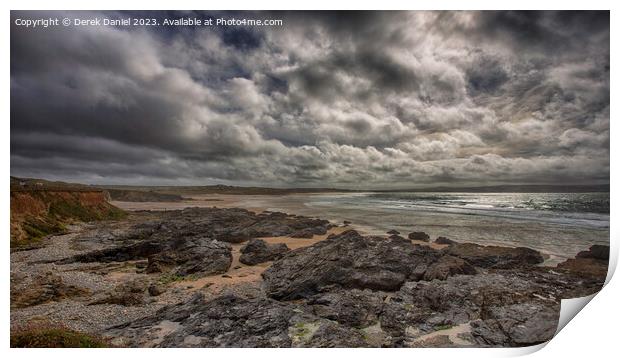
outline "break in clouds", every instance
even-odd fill
[[[186,17],[267,18],[284,20],[282,27],[57,27],[28,29],[11,25],[11,175],[93,183],[157,184],[227,184],[281,186],[328,186],[346,188],[384,188],[420,186],[543,183],[609,183],[610,96],[609,81],[609,12],[446,12],[231,12],[219,13],[11,12],[11,19],[49,17]]]

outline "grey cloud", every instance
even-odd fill
[[[291,186],[400,187],[427,184],[530,183],[557,181],[575,183],[608,182],[609,171],[609,12],[248,12],[244,16],[284,18],[284,28],[186,29],[55,28],[42,31],[11,27],[11,174],[90,182],[192,184],[216,183]],[[49,13],[11,12],[12,17],[44,16]],[[119,17],[124,13],[104,12],[98,16]],[[182,16],[173,12],[153,16]]]

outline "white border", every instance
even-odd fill
[[[3,149],[0,180],[6,190],[0,190],[2,201],[2,229],[5,234],[5,248],[2,252],[2,264],[3,268],[2,283],[5,289],[1,304],[3,320],[1,335],[4,340],[6,353],[10,355],[64,357],[85,355],[107,357],[112,353],[120,355],[138,354],[153,357],[162,357],[177,354],[193,356],[248,356],[269,357],[294,355],[301,357],[313,357],[317,354],[326,355],[354,354],[363,357],[371,357],[378,353],[403,356],[443,357],[447,356],[470,357],[489,357],[522,355],[541,349],[537,356],[546,357],[579,356],[611,356],[616,349],[618,308],[620,304],[620,289],[617,280],[611,281],[573,321],[546,345],[523,349],[394,349],[381,351],[369,349],[340,349],[336,350],[298,349],[294,351],[287,349],[211,349],[207,351],[200,349],[151,349],[131,350],[127,349],[82,351],[61,349],[49,350],[9,350],[9,216],[10,134],[10,73],[9,34],[10,10],[91,9],[108,10],[119,9],[208,9],[212,10],[265,9],[301,10],[306,9],[414,9],[418,10],[531,9],[541,10],[552,9],[611,9],[611,37],[616,39],[617,28],[614,24],[619,17],[615,15],[619,2],[594,0],[582,1],[567,0],[560,2],[533,0],[509,1],[459,0],[438,0],[422,2],[390,0],[362,3],[355,1],[314,0],[306,3],[274,0],[253,1],[245,0],[228,0],[224,2],[210,2],[191,0],[177,0],[173,2],[130,2],[117,0],[95,1],[59,0],[54,2],[33,0],[2,4],[6,7],[2,15],[2,67],[4,71],[4,84],[1,103],[3,116],[1,136]],[[615,224],[619,211],[617,187],[611,185],[611,217],[612,267],[616,267],[618,248],[618,230]],[[616,46],[611,42],[611,84],[618,83],[613,59],[617,59]],[[618,157],[611,157],[611,182],[618,178]],[[620,153],[619,143],[611,140],[611,153]],[[617,131],[612,120],[611,127],[611,139]],[[612,89],[611,103],[619,103]]]

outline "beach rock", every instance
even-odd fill
[[[435,244],[444,245],[452,245],[457,244],[457,242],[453,240],[449,239],[445,237],[439,236],[434,242]]]
[[[609,260],[609,254],[610,250],[609,246],[603,245],[593,245],[586,251],[582,251],[577,254],[575,258],[590,258],[600,260]]]
[[[476,274],[476,269],[466,261],[454,256],[447,255],[443,256],[437,261],[431,264],[424,274],[424,280],[430,281],[435,279],[442,280],[446,280],[447,277],[459,274],[470,275]]]
[[[377,322],[386,294],[379,292],[374,292],[368,289],[364,290],[353,289],[351,290],[336,290],[324,293],[320,293],[306,300],[306,304],[310,306],[312,313],[317,316],[338,322],[349,327],[363,328]]]
[[[411,241],[412,240],[420,241],[429,242],[430,238],[430,236],[424,232],[413,232],[408,235],[408,237]]]
[[[36,276],[29,282],[17,288],[12,282],[10,293],[10,305],[14,308],[20,308],[38,305],[52,301],[59,301],[68,298],[87,295],[91,292],[89,290],[70,285],[65,284],[60,276],[50,271]]]
[[[343,222],[344,225],[350,225],[351,223],[351,221],[345,220]]]
[[[514,347],[523,346],[528,346],[543,343],[553,338],[557,328],[559,317],[559,311],[556,307],[526,303],[522,303],[511,305],[491,308],[487,310],[485,319],[471,322],[471,333],[475,340],[482,345],[497,346],[510,346]]]
[[[394,235],[390,235],[388,238],[392,240],[405,240],[405,238],[399,235],[398,235],[392,234]]]
[[[392,230],[387,231],[387,234],[392,235],[400,235],[400,232],[396,230],[392,229]]]
[[[198,294],[189,301],[165,307],[153,315],[110,329],[105,333],[114,338],[113,343],[119,343],[131,347],[360,347],[366,345],[361,333],[353,329],[349,329],[334,322],[314,316],[296,309],[296,305],[284,303],[262,297],[252,298],[244,298],[234,295],[222,295],[206,303],[202,295]]]
[[[285,243],[275,244],[269,244],[263,240],[257,239],[253,239],[240,250],[242,254],[239,259],[240,262],[249,265],[255,265],[259,263],[276,260],[283,256],[283,255],[290,250]]]
[[[327,286],[335,285],[347,288],[369,289],[391,291],[398,290],[406,280],[420,280],[429,265],[439,258],[439,253],[431,248],[411,244],[409,240],[369,236],[363,236],[352,229],[338,235],[331,235],[326,239],[310,246],[294,250],[275,262],[262,274],[265,282],[265,290],[270,297],[281,299],[293,299],[313,296]]]
[[[590,249],[589,251],[583,251],[577,254],[575,258],[567,260],[557,265],[557,267],[582,277],[587,277],[596,279],[601,282],[604,282],[608,269],[608,259],[599,259],[595,257],[605,257],[605,253],[595,250]]]
[[[447,254],[461,258],[466,261],[475,266],[485,268],[513,268],[521,266],[533,265],[541,263],[545,260],[538,251],[529,248],[521,247],[514,248],[495,246],[486,246],[470,243],[464,243],[460,244],[454,244],[441,250]]]
[[[290,234],[290,237],[295,238],[311,238],[315,235],[325,235],[327,232],[330,227],[331,229],[331,225],[325,225],[327,224],[323,225],[312,227],[305,228],[294,232],[294,233]]]
[[[171,241],[167,250],[161,252],[148,257],[147,273],[170,272],[176,275],[185,276],[192,274],[208,275],[227,272],[232,262],[232,248],[228,243],[202,238],[194,238],[182,238]]]

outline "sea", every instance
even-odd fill
[[[609,193],[507,193],[385,192],[359,193],[296,194],[253,200],[253,205],[258,205],[270,210],[278,210],[296,214],[319,217],[338,223],[348,221],[356,228],[368,234],[384,234],[389,230],[395,229],[405,235],[413,231],[423,231],[429,234],[433,240],[440,235],[461,242],[472,242],[485,245],[520,246],[529,247],[540,251],[547,256],[546,264],[552,265],[571,257],[594,244],[609,245]]]

